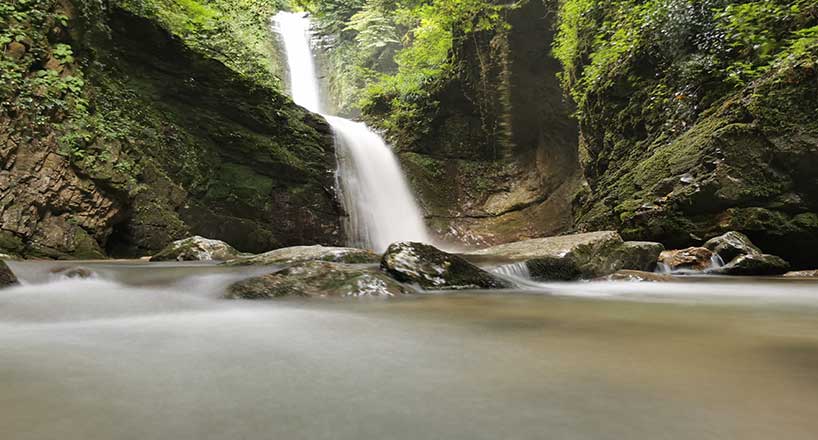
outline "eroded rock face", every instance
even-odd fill
[[[665,265],[665,267],[672,271],[703,271],[711,268],[713,261],[713,253],[709,249],[698,247],[692,247],[687,249],[677,250],[671,250],[662,252],[659,258],[659,262]]]
[[[322,261],[312,261],[299,263],[281,271],[271,274],[242,281],[231,286],[226,297],[230,299],[271,299],[289,297],[394,297],[414,293],[411,289],[394,280],[379,270],[355,265]]]
[[[315,246],[298,246],[279,249],[262,254],[244,257],[228,261],[228,265],[240,266],[257,265],[273,265],[290,264],[316,260],[341,263],[356,264],[374,264],[379,263],[381,256],[369,250],[354,248]]]
[[[8,287],[14,285],[18,284],[18,279],[4,261],[0,260],[0,288]]]
[[[197,236],[185,239],[176,241],[169,245],[159,253],[154,256],[149,260],[153,262],[172,261],[225,261],[239,257],[241,253],[231,246],[224,242],[217,240],[213,240]]]
[[[737,258],[723,267],[712,269],[707,273],[723,275],[748,276],[769,276],[782,275],[788,272],[790,268],[790,264],[778,256],[764,254],[752,255],[742,255]]]
[[[652,272],[637,271],[631,270],[621,270],[604,277],[598,278],[597,281],[618,281],[641,282],[669,282],[674,280],[674,277],[664,274],[660,274]]]
[[[387,250],[381,261],[381,268],[392,277],[402,282],[415,284],[426,290],[494,289],[513,287],[510,283],[476,266],[459,256],[447,253],[427,244],[408,242],[392,244]]]
[[[649,271],[655,269],[657,258],[664,248],[661,244],[645,242],[624,242],[617,232],[611,231],[597,232],[529,240],[492,247],[472,253],[476,255],[489,256],[514,262],[525,262],[533,279],[545,281],[567,281],[579,279],[591,279],[611,274],[622,269]]]
[[[702,246],[720,256],[724,262],[729,262],[742,255],[759,255],[763,253],[759,248],[755,246],[747,236],[738,232],[732,231],[708,241]]]

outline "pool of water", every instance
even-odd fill
[[[395,300],[232,302],[219,299],[228,284],[267,269],[229,269],[203,265],[120,263],[85,264],[99,275],[93,280],[72,280],[49,274],[57,263],[12,263],[25,285],[0,291],[0,431],[9,439],[592,439],[815,439],[818,432],[818,282],[692,278],[675,284],[581,283],[535,285],[514,291],[419,295]]]

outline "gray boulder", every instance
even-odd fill
[[[723,267],[712,269],[707,273],[722,275],[747,276],[769,276],[782,275],[788,272],[790,267],[789,263],[777,256],[764,254],[758,255],[742,255],[732,261]]]
[[[15,285],[19,282],[17,278],[5,262],[5,261],[0,260],[0,288],[8,287],[14,285]]]
[[[674,280],[673,276],[651,272],[628,270],[621,270],[610,275],[596,279],[596,281],[618,281],[641,282],[669,282]]]
[[[802,278],[813,278],[818,277],[818,270],[806,270],[808,271],[803,271],[789,272],[784,275],[785,277]]]
[[[651,271],[655,268],[658,257],[664,248],[661,244],[646,242],[624,242],[618,233],[613,231],[602,231],[589,233],[528,240],[491,247],[469,254],[484,258],[488,257],[511,262],[525,262],[531,275],[535,280],[548,281],[567,281],[579,279],[592,279],[608,275],[623,269]]]
[[[708,241],[702,246],[720,256],[724,262],[731,262],[736,258],[743,255],[761,255],[763,252],[751,242],[747,236],[739,232],[731,231]]]
[[[311,261],[324,261],[353,264],[377,264],[380,260],[380,256],[372,251],[363,249],[338,247],[310,246],[299,246],[274,250],[263,254],[242,257],[225,263],[232,266],[265,265],[280,265]]]
[[[245,280],[232,285],[226,297],[230,299],[270,299],[290,297],[394,297],[414,292],[410,289],[404,286],[377,269],[369,268],[357,265],[319,261],[311,261],[296,264],[279,272]]]
[[[175,241],[150,259],[152,262],[175,261],[224,261],[234,259],[242,255],[242,253],[223,241],[209,239],[198,236],[194,236],[186,239]]]
[[[410,242],[394,243],[388,248],[381,261],[381,268],[392,277],[401,282],[416,284],[425,290],[495,289],[512,287],[511,283],[488,272],[476,266],[459,256],[447,253],[427,244]]]

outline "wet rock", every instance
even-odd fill
[[[777,256],[764,254],[758,255],[742,255],[726,265],[722,267],[709,270],[708,273],[722,275],[749,276],[769,276],[782,275],[788,272],[790,267],[789,263]]]
[[[708,249],[699,247],[692,247],[687,249],[677,250],[673,250],[662,252],[659,257],[659,262],[663,264],[672,271],[679,271],[683,270],[694,271],[704,271],[712,267],[713,252]]]
[[[224,261],[234,259],[242,255],[241,253],[231,246],[226,243],[221,241],[208,239],[198,236],[188,238],[173,242],[160,252],[152,257],[150,261],[154,262],[169,261]]]
[[[18,280],[17,278],[5,262],[5,261],[0,260],[0,288],[6,287],[18,284]]]
[[[664,274],[660,274],[652,272],[637,271],[631,270],[621,270],[604,277],[598,278],[597,281],[628,281],[651,282],[666,282],[673,281],[674,277]]]
[[[544,281],[567,281],[579,279],[591,279],[611,274],[622,269],[649,271],[654,269],[659,255],[664,248],[661,244],[646,242],[624,242],[617,232],[611,231],[597,232],[529,240],[497,246],[474,252],[473,255],[488,256],[513,262],[525,262],[533,279]]]
[[[92,271],[86,268],[80,267],[69,267],[67,268],[55,268],[50,271],[52,274],[61,276],[65,278],[76,279],[88,279],[95,278],[96,274]]]
[[[394,243],[388,248],[381,261],[381,268],[398,281],[416,284],[426,290],[492,289],[513,287],[510,283],[483,270],[459,256],[447,253],[427,244],[408,242]]]
[[[806,271],[789,272],[783,275],[786,277],[803,278],[813,278],[818,277],[818,270],[808,270]]]
[[[761,250],[753,244],[747,236],[738,232],[732,231],[708,241],[702,246],[720,256],[724,262],[730,262],[736,258],[743,255],[758,255],[763,254]]]
[[[255,265],[271,265],[290,264],[309,261],[323,261],[354,264],[374,264],[380,262],[380,256],[372,251],[363,249],[338,247],[312,246],[299,246],[280,249],[261,254],[239,258],[227,262],[228,265],[240,266]]]
[[[411,289],[399,283],[379,270],[355,265],[322,261],[311,261],[296,264],[279,272],[242,281],[231,286],[226,297],[230,299],[270,299],[288,297],[392,297],[414,293]]]

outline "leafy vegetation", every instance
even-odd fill
[[[434,87],[451,74],[453,67],[450,53],[456,38],[467,38],[470,34],[495,28],[504,25],[501,12],[506,7],[487,0],[364,0],[339,3],[334,1],[313,0],[297,2],[303,7],[311,11],[318,22],[320,33],[327,39],[333,92],[339,102],[339,107],[349,112],[387,107],[385,126],[400,124],[408,120],[414,120],[426,106],[433,105]]]
[[[672,104],[672,100],[690,100],[690,91],[704,84],[726,81],[732,90],[743,86],[766,72],[776,63],[790,56],[797,56],[816,43],[816,25],[818,21],[818,4],[811,0],[780,0],[742,1],[720,0],[622,0],[610,1],[588,0],[563,0],[560,6],[559,30],[553,52],[564,66],[563,83],[583,112],[589,95],[611,86],[611,79],[626,73],[620,70],[633,65],[632,60],[639,59],[656,67],[656,76],[667,80],[654,85],[651,101]]]

